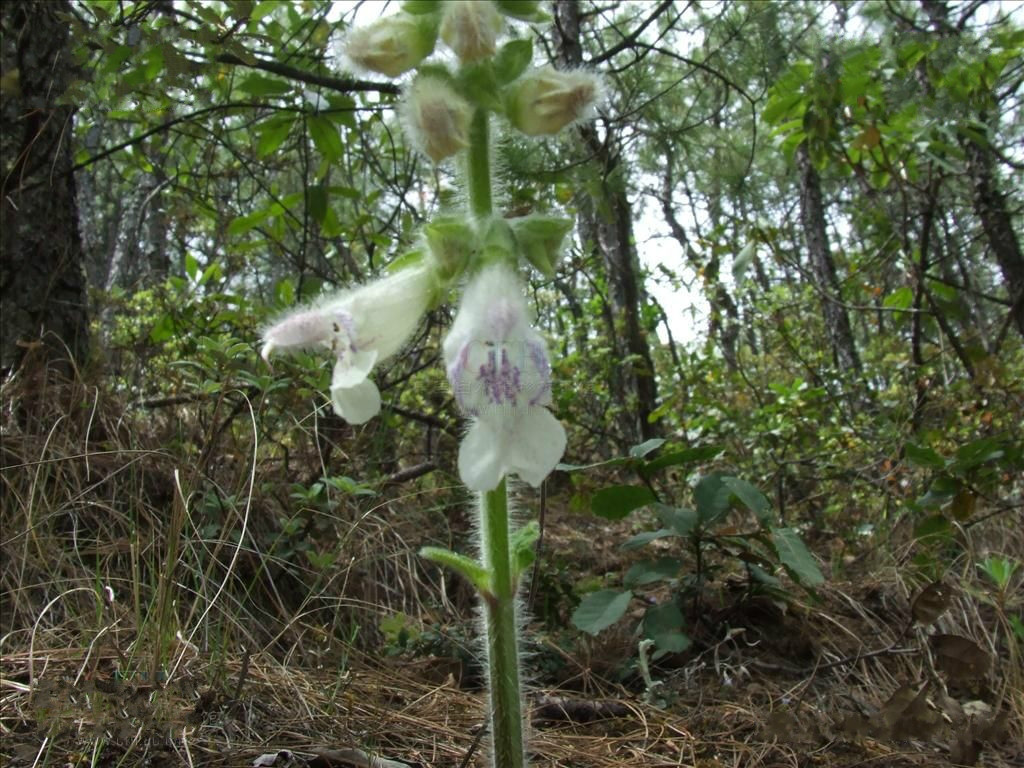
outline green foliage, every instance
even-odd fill
[[[825,582],[816,562],[796,530],[779,524],[766,497],[751,484],[737,477],[716,472],[700,475],[691,489],[692,507],[660,502],[674,494],[674,487],[659,493],[653,483],[665,469],[695,463],[722,452],[716,447],[673,451],[667,448],[660,457],[654,453],[666,445],[660,438],[632,447],[628,456],[601,463],[629,468],[646,482],[641,486],[618,485],[602,488],[591,495],[591,510],[599,516],[616,521],[645,506],[651,506],[662,527],[636,534],[621,545],[627,551],[642,549],[656,541],[675,540],[681,553],[667,555],[663,546],[658,547],[661,555],[633,563],[623,577],[624,590],[604,589],[585,595],[571,619],[577,628],[595,635],[623,618],[634,596],[653,585],[668,585],[670,598],[645,608],[642,632],[658,649],[654,657],[685,650],[691,643],[682,606],[691,605],[691,616],[699,613],[705,584],[728,568],[744,569],[750,591],[763,591],[785,600],[788,594],[775,574],[781,568],[799,585],[810,591]],[[565,467],[575,472],[594,467]]]

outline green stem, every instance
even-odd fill
[[[489,115],[486,109],[477,108],[473,115],[470,127],[470,145],[468,149],[468,184],[470,207],[473,214],[483,219],[491,216],[493,210],[491,176],[489,130]]]
[[[493,598],[485,600],[488,659],[488,677],[490,693],[493,768],[525,768],[525,756],[520,686],[515,595],[516,579],[510,559],[510,539],[506,482],[503,478],[497,488],[481,495],[481,528],[483,566],[491,572],[493,580]]]

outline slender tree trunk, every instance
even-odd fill
[[[1010,302],[1009,319],[1024,337],[1024,257],[1006,198],[999,185],[994,166],[994,154],[989,147],[966,137],[961,143],[967,158],[967,173],[971,183],[974,212],[977,216],[1006,283]],[[947,3],[934,0],[921,0],[921,6],[936,34],[946,37],[962,34],[959,27],[951,24],[949,18],[950,8]],[[923,61],[918,68],[919,79],[930,89]],[[983,109],[976,119],[983,125],[990,125],[989,117]]]
[[[597,247],[605,264],[616,332],[612,340],[625,363],[623,391],[636,400],[630,409],[634,415],[629,431],[632,437],[646,440],[657,435],[658,429],[648,418],[657,406],[657,388],[647,332],[640,317],[643,289],[640,279],[639,263],[634,246],[631,206],[627,194],[625,175],[614,134],[610,128],[603,142],[592,123],[579,128],[583,144],[592,155],[600,176],[600,193],[596,201],[585,194],[580,196],[579,225],[582,239]],[[560,64],[566,67],[577,67],[583,64],[578,0],[565,0],[554,5]]]
[[[0,298],[3,304],[3,321],[0,333],[0,370],[4,375],[18,367],[29,349],[43,349],[51,361],[84,360],[87,350],[87,318],[83,254],[78,228],[71,145],[73,107],[56,104],[72,78],[68,25],[60,16],[71,12],[68,2],[34,2],[9,0],[1,5],[3,94],[0,122],[0,141],[2,236],[2,259],[0,263]]]
[[[673,237],[683,250],[687,260],[695,272],[703,276],[705,297],[710,306],[708,333],[710,338],[717,342],[727,366],[732,372],[738,369],[737,349],[740,330],[739,310],[732,296],[720,279],[720,257],[713,253],[707,262],[703,261],[692,246],[686,231],[677,218],[673,201],[675,184],[673,179],[674,171],[674,154],[670,145],[661,148],[665,158],[665,170],[662,180],[661,204],[663,216]]]
[[[796,155],[800,176],[800,197],[801,217],[806,244],[822,301],[822,308],[825,325],[835,364],[842,373],[860,372],[861,366],[846,308],[841,304],[842,298],[841,288],[827,235],[825,210],[818,173],[811,161],[806,142],[799,147]]]
[[[1001,191],[994,173],[992,152],[972,141],[964,141],[968,161],[967,166],[972,184],[974,209],[1005,280],[1011,304],[1010,311],[1012,321],[1020,334],[1024,337],[1024,258],[1019,240],[1010,215],[1005,195]]]

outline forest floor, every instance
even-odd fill
[[[284,568],[202,527],[175,502],[175,459],[164,450],[138,451],[119,446],[93,450],[72,429],[23,438],[8,433],[3,445],[3,545],[0,654],[0,764],[12,766],[316,766],[320,768],[473,768],[486,765],[485,711],[471,597],[455,580],[424,569],[415,551],[467,526],[459,509],[423,512],[422,495],[388,496],[335,521],[343,538],[321,540],[322,551],[344,550],[344,557],[294,584]],[[692,647],[652,664],[647,682],[637,667],[637,627],[643,606],[595,638],[581,633],[570,624],[575,584],[615,584],[636,557],[620,544],[648,523],[640,513],[614,523],[575,509],[564,489],[556,489],[547,505],[543,546],[525,639],[532,766],[579,768],[698,766],[1023,766],[1024,690],[1020,646],[970,557],[953,561],[943,587],[909,582],[906,566],[915,544],[908,525],[892,524],[886,540],[856,551],[845,537],[819,532],[805,538],[829,579],[812,595],[792,585],[789,601],[751,593],[738,570],[723,569],[705,584],[699,615],[687,617]],[[1001,514],[971,527],[971,546],[1024,559],[1024,530]],[[255,542],[257,520],[249,505],[244,517]]]
[[[619,766],[919,766],[950,765],[1021,766],[1024,753],[1011,709],[1022,697],[1006,684],[1019,679],[999,659],[974,689],[942,685],[921,645],[926,632],[918,627],[905,634],[911,602],[898,579],[875,570],[872,577],[830,582],[814,602],[796,601],[785,607],[767,600],[722,598],[713,622],[728,629],[700,650],[663,661],[651,671],[656,684],[648,691],[636,674],[624,674],[636,644],[629,624],[565,648],[545,626],[527,629],[536,654],[547,659],[548,680],[535,671],[530,690],[533,765],[596,768]],[[312,666],[296,652],[294,661],[269,652],[222,654],[215,661],[194,645],[182,643],[173,683],[163,687],[116,680],[120,653],[113,633],[86,638],[50,633],[31,636],[27,648],[4,642],[2,661],[3,762],[7,765],[223,765],[428,767],[484,765],[484,696],[458,657],[406,651],[383,657],[347,650],[342,660],[328,651]],[[588,553],[579,559],[594,573],[624,571],[618,547],[629,527],[562,510],[550,509],[545,541],[548,551]],[[953,601],[953,623],[969,627],[980,618],[966,595]]]

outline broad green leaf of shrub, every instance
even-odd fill
[[[818,586],[824,582],[824,578],[815,561],[797,532],[791,528],[774,528],[771,533],[772,541],[781,562],[800,584],[806,587]]]
[[[951,522],[942,514],[935,514],[926,518],[916,525],[914,531],[914,538],[918,540],[922,540],[930,538],[938,538],[947,539],[952,536],[953,531]]]
[[[642,458],[659,448],[666,442],[664,439],[654,438],[634,446],[629,449],[630,456],[634,458]]]
[[[916,504],[927,509],[935,509],[943,506],[955,497],[961,488],[960,482],[946,474],[941,474],[933,479],[926,493],[916,500]]]
[[[643,560],[630,567],[624,577],[624,585],[631,588],[661,581],[671,580],[677,576],[682,566],[682,562],[678,558],[670,557],[663,557],[656,560]]]
[[[1002,458],[1005,454],[1003,446],[993,438],[981,438],[958,448],[951,469],[958,472],[964,472],[986,463]]]
[[[919,467],[927,469],[942,469],[945,465],[944,460],[931,448],[925,446],[921,446],[908,441],[905,445],[905,453],[908,460],[913,464]]]
[[[745,506],[754,514],[762,525],[768,525],[772,520],[771,505],[762,492],[748,482],[736,477],[725,477],[722,482],[739,500]]]
[[[309,131],[315,145],[327,161],[336,162],[342,158],[343,148],[338,128],[326,117],[319,115],[309,115],[307,121]]]
[[[657,504],[655,509],[663,525],[680,536],[685,537],[691,535],[698,523],[698,515],[693,509],[674,507],[662,504]]]
[[[255,96],[277,96],[289,92],[292,88],[291,84],[285,81],[258,74],[250,74],[237,84],[239,89]]]
[[[714,523],[727,512],[730,506],[731,489],[724,483],[724,476],[717,473],[703,476],[694,489],[694,494],[697,516],[702,525],[707,526]]]
[[[596,492],[591,499],[591,509],[594,514],[609,520],[618,520],[622,519],[635,509],[648,505],[656,500],[654,493],[647,487],[621,485],[604,488]]]
[[[296,118],[294,114],[289,113],[276,116],[262,123],[257,129],[258,138],[257,145],[257,155],[264,158],[279,148],[287,138],[295,123]]]
[[[664,538],[671,538],[680,536],[673,530],[667,528],[664,528],[653,531],[646,531],[635,535],[623,543],[620,548],[624,551],[627,551],[640,548],[648,544],[652,541]]]
[[[909,286],[905,286],[898,289],[886,297],[883,302],[883,307],[896,310],[905,310],[909,309],[913,302],[913,291]]]
[[[669,467],[712,460],[722,453],[723,449],[719,446],[704,446],[677,451],[669,452],[650,461],[644,465],[643,470],[649,474],[661,469]]]
[[[627,610],[633,595],[631,591],[624,591],[605,589],[586,595],[572,615],[572,623],[579,629],[592,635],[596,635],[603,630],[620,620]]]
[[[649,608],[645,613],[643,623],[645,636],[653,640],[659,651],[653,655],[654,660],[667,653],[678,653],[686,650],[691,644],[690,638],[681,631],[684,624],[684,617],[675,602],[668,602]]]

